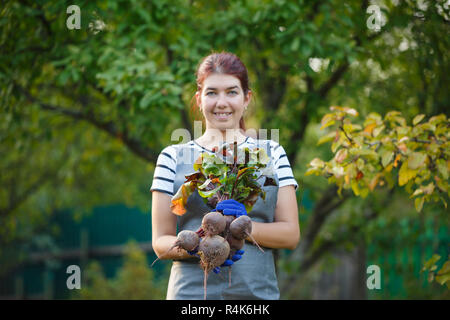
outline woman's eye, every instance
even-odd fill
[[[206,95],[215,94],[215,92],[207,92]]]
[[[229,93],[237,94],[237,91],[230,91]]]

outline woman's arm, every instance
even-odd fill
[[[300,229],[298,217],[298,212],[295,188],[293,185],[290,185],[279,188],[276,208],[275,213],[274,222],[270,223],[252,222],[252,235],[259,245],[269,248],[280,248],[295,249],[300,239]],[[247,240],[251,241],[248,237]]]
[[[170,211],[171,200],[171,196],[162,192],[154,191],[152,193],[152,243],[153,249],[158,257],[161,259],[183,259],[191,257],[185,250],[174,248],[168,252],[167,251],[176,242],[176,231],[177,217]]]

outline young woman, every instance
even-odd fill
[[[199,265],[197,258],[184,250],[173,249],[167,254],[161,257],[175,242],[177,233],[186,229],[195,231],[199,228],[203,214],[211,211],[197,193],[192,194],[187,203],[187,212],[182,216],[177,216],[170,211],[171,198],[185,180],[185,175],[193,172],[193,163],[179,160],[182,152],[192,152],[190,159],[196,159],[201,152],[212,153],[213,147],[226,143],[237,141],[239,147],[264,147],[272,161],[278,186],[265,186],[266,196],[265,201],[260,198],[248,214],[244,209],[238,214],[247,214],[252,220],[252,236],[259,245],[265,248],[262,254],[252,242],[246,240],[243,257],[232,265],[231,287],[227,279],[228,272],[212,273],[208,276],[207,291],[207,299],[279,299],[279,292],[275,270],[272,249],[279,248],[295,249],[299,241],[300,233],[296,195],[297,183],[294,177],[283,147],[272,140],[257,140],[244,134],[245,129],[243,115],[253,95],[249,87],[247,69],[238,57],[230,53],[224,52],[210,54],[202,60],[197,71],[197,91],[194,97],[207,125],[205,132],[201,137],[186,144],[167,146],[158,157],[151,190],[152,194],[152,243],[156,254],[163,259],[173,259],[167,294],[167,299],[203,299],[203,272]],[[224,203],[222,208],[237,208],[238,203]]]

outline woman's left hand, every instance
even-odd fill
[[[236,217],[236,218],[242,215],[247,215],[247,211],[246,210],[245,205],[233,199],[227,199],[229,200],[224,200],[218,203],[216,207],[213,211],[221,211],[225,215],[231,215]]]
[[[234,263],[235,262],[241,259],[243,254],[244,254],[244,250],[237,250],[233,256],[232,255],[231,259],[228,259],[219,267],[214,268],[213,271],[213,272],[217,274],[220,273],[220,267],[221,267],[232,266]]]

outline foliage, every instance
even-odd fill
[[[106,278],[99,263],[95,261],[90,263],[82,279],[81,289],[74,294],[73,299],[92,300],[102,300],[107,299],[112,300],[157,299],[164,299],[166,283],[158,282],[154,280],[154,272],[148,265],[145,253],[133,242],[129,242],[127,246],[127,252],[124,258],[124,264],[113,279]]]
[[[414,117],[412,126],[408,126],[406,121],[397,110],[388,112],[383,119],[378,113],[370,113],[361,125],[353,123],[347,116],[354,116],[358,114],[356,110],[348,107],[331,107],[332,113],[326,114],[321,120],[322,128],[330,127],[334,129],[319,140],[318,144],[332,141],[331,150],[335,155],[333,159],[327,162],[317,158],[312,160],[306,175],[313,174],[326,176],[329,183],[334,183],[339,186],[338,193],[341,194],[342,189],[351,189],[355,195],[365,197],[378,186],[386,185],[391,189],[398,180],[398,186],[404,186],[411,198],[415,197],[415,204],[417,211],[421,211],[424,202],[432,200],[436,201],[441,200],[446,208],[450,191],[448,187],[450,164],[450,122],[444,114],[432,117],[426,122],[420,123],[426,115],[421,114]],[[399,168],[397,178],[394,168]]]
[[[441,258],[441,256],[435,253],[425,264],[421,271],[422,272],[428,271],[428,281],[431,282],[434,280],[442,285],[446,284],[447,288],[450,288],[450,256],[444,263],[439,270],[436,264]]]
[[[362,125],[353,123],[348,117],[356,117],[358,113],[355,109],[344,107],[330,107],[332,113],[326,114],[321,120],[321,129],[329,127],[333,128],[330,132],[319,139],[318,144],[332,141],[331,150],[334,154],[334,158],[327,162],[315,157],[309,164],[309,168],[306,174],[322,175],[328,178],[328,182],[339,186],[338,192],[341,196],[342,189],[352,189],[353,193],[364,198],[378,186],[387,185],[391,190],[395,186],[397,180],[399,186],[404,186],[411,198],[415,197],[415,209],[420,212],[425,201],[437,201],[441,200],[446,209],[450,191],[448,187],[450,164],[450,138],[449,121],[444,114],[432,117],[427,122],[422,122],[426,115],[420,114],[415,116],[412,122],[412,126],[408,126],[406,121],[398,111],[389,111],[383,119],[378,113],[371,113],[364,120]],[[450,262],[448,259],[435,279],[442,285],[448,281],[448,266]],[[432,259],[425,263],[423,271],[427,270],[434,271],[437,267],[433,264],[441,257],[435,254]],[[434,273],[429,273],[429,280],[433,280]],[[393,168],[399,168],[396,178]]]
[[[22,245],[37,235],[50,233],[48,222],[55,211],[62,208],[73,208],[80,213],[89,213],[95,206],[121,202],[148,210],[148,190],[157,155],[167,145],[173,143],[172,132],[181,127],[192,133],[192,121],[195,116],[188,107],[195,92],[195,69],[201,58],[213,51],[227,50],[237,54],[248,67],[251,86],[255,99],[246,119],[247,127],[280,128],[279,141],[284,147],[299,184],[299,202],[306,191],[316,206],[302,209],[300,217],[306,253],[323,226],[327,227],[328,216],[344,203],[327,189],[326,180],[304,175],[306,164],[319,155],[325,159],[332,154],[321,145],[315,146],[316,125],[331,105],[357,106],[363,116],[372,113],[385,114],[391,109],[399,110],[409,120],[422,113],[428,118],[447,112],[450,101],[448,79],[450,42],[449,33],[449,9],[444,1],[377,1],[388,22],[377,32],[367,27],[369,1],[233,1],[162,0],[148,1],[77,1],[81,11],[81,30],[68,30],[66,25],[68,1],[11,1],[3,1],[0,12],[0,149],[2,156],[0,164],[0,265],[14,265],[13,252],[22,252]],[[426,201],[429,183],[422,185],[423,193],[414,197]],[[336,238],[349,239],[353,234],[345,233]],[[434,180],[434,195],[441,190]],[[358,181],[358,191],[365,189]]]
[[[228,199],[233,199],[244,204],[248,213],[260,196],[265,200],[265,192],[258,180],[265,177],[263,186],[272,185],[276,185],[274,178],[273,164],[267,155],[265,149],[261,148],[248,149],[248,147],[242,148],[237,148],[237,141],[233,144],[229,143],[220,148],[216,147],[212,149],[216,152],[211,155],[203,153],[196,159],[193,165],[194,173],[187,175],[185,183],[180,186],[177,192],[172,198],[171,211],[178,215],[183,215],[186,211],[185,207],[188,197],[196,190],[203,199],[205,203],[215,208],[218,202]]]

